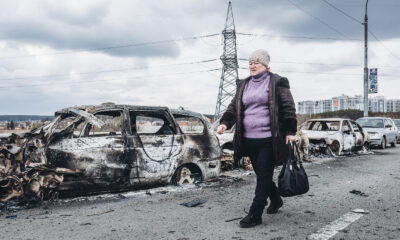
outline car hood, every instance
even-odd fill
[[[382,128],[362,128],[369,133],[373,132],[380,133],[384,131],[384,129]]]

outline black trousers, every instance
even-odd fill
[[[280,196],[279,196],[276,185],[273,181],[274,164],[272,150],[272,137],[267,138],[263,138],[259,139],[251,138],[244,138],[244,149],[245,153],[249,156],[254,170],[256,174],[257,183],[255,191],[255,196],[252,205],[250,209],[254,214],[262,214],[264,208],[267,204],[267,198],[269,197],[272,202],[276,202],[279,201]]]

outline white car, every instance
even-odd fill
[[[361,126],[354,121],[349,119],[335,118],[328,118],[326,119],[312,119],[302,124],[300,130],[308,136],[309,140],[311,153],[327,153],[329,154],[340,155],[363,149],[364,146],[368,147],[369,143],[369,135]]]
[[[364,129],[368,131],[371,139],[371,145],[377,145],[382,149],[386,148],[386,147],[389,142],[392,147],[396,147],[397,141],[398,129],[392,119],[385,117],[365,117],[357,119],[357,123],[359,123]]]

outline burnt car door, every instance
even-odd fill
[[[83,189],[88,186],[94,187],[110,187],[113,185],[122,185],[128,182],[130,166],[126,161],[124,149],[123,113],[122,110],[107,110],[96,112],[94,116],[90,114],[91,120],[86,116],[86,123],[81,132],[74,131],[75,137],[69,138],[64,138],[48,147],[53,151],[52,164],[58,167],[62,167],[70,169],[79,170],[82,174],[78,176],[67,177],[60,188],[63,189],[63,185],[67,190],[71,183],[74,189]],[[102,124],[95,124],[94,119],[99,120]]]
[[[357,123],[351,120],[350,123],[353,131],[353,135],[355,138],[355,147],[357,148],[361,148],[364,144],[364,138],[365,138],[361,128]]]
[[[194,158],[197,160],[212,160],[219,159],[221,152],[218,144],[218,140],[213,131],[212,126],[199,117],[181,114],[173,114],[181,130],[184,134],[185,146],[186,151],[191,152],[187,154],[189,154],[190,158]]]
[[[342,123],[343,144],[343,149],[344,151],[348,151],[352,150],[352,149],[355,144],[355,137],[350,126],[350,124],[347,120],[343,120]]]
[[[128,138],[132,143],[130,156],[132,160],[132,168],[130,174],[130,181],[132,185],[142,185],[167,183],[177,168],[178,162],[181,157],[183,143],[182,136],[169,112],[165,110],[157,110],[130,110],[129,113],[131,129],[131,134]]]

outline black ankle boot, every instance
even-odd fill
[[[262,215],[264,207],[260,208],[257,208],[251,205],[248,215],[243,218],[240,222],[240,226],[243,228],[248,228],[253,227],[262,223]]]
[[[262,223],[262,221],[261,216],[255,216],[254,214],[250,213],[248,215],[243,218],[240,222],[240,226],[243,228],[249,228],[253,227]]]
[[[283,203],[283,201],[281,197],[279,197],[279,199],[275,201],[271,201],[271,203],[269,207],[267,209],[267,214],[275,214],[279,211],[277,210],[282,207]]]

